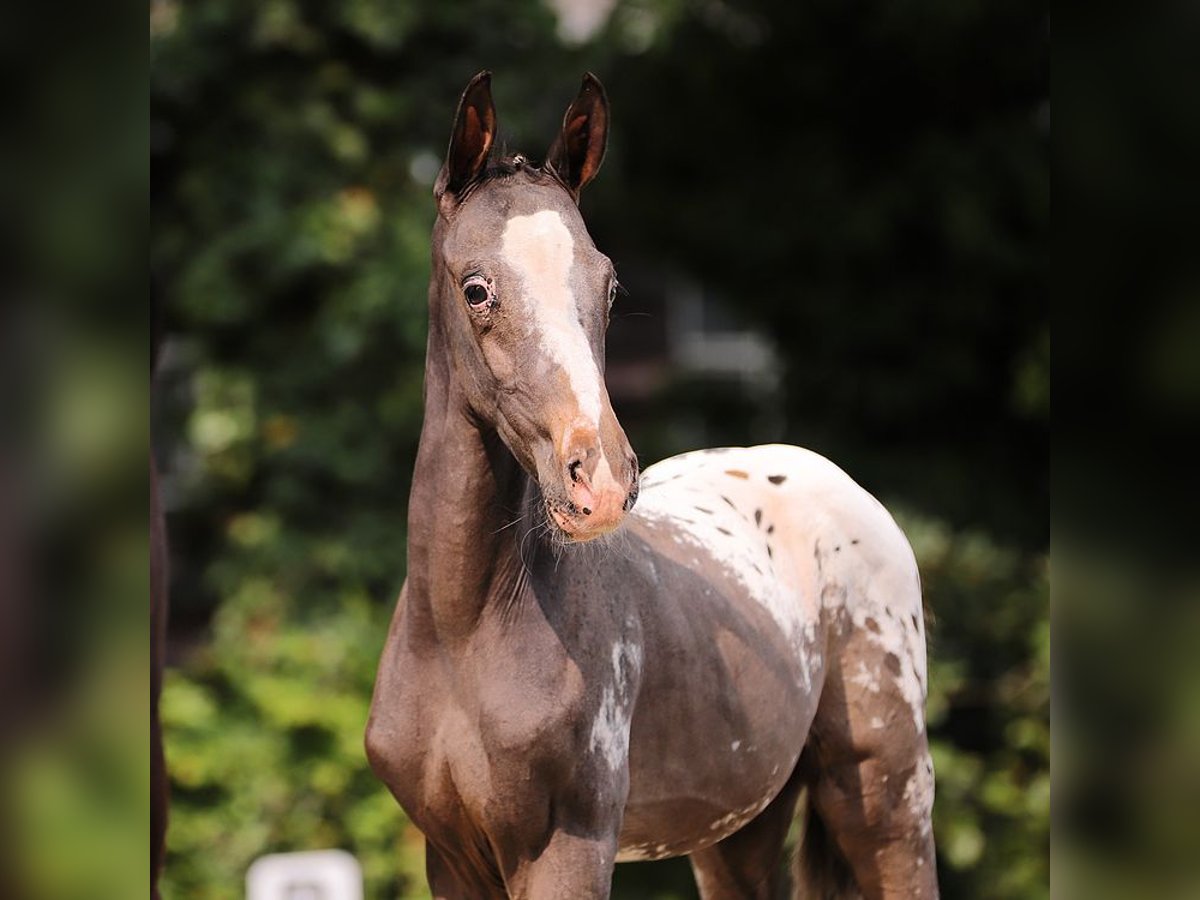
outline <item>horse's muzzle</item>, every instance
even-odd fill
[[[624,452],[615,474],[606,454],[601,451],[593,435],[593,440],[571,440],[564,457],[562,477],[567,500],[563,503],[548,503],[548,509],[553,520],[567,537],[576,541],[586,541],[614,531],[621,523],[636,501],[638,492],[637,461],[626,442],[622,441]]]

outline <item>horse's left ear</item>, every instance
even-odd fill
[[[571,192],[578,202],[580,190],[598,174],[604,156],[608,132],[609,106],[605,90],[597,77],[590,72],[584,75],[579,93],[567,110],[560,133],[551,145],[546,161]]]

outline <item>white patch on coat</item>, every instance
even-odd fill
[[[670,845],[663,843],[644,843],[621,848],[616,855],[616,862],[654,861],[669,858],[672,854]]]
[[[570,285],[570,274],[574,258],[574,240],[558,211],[542,210],[533,214],[513,217],[507,221],[502,237],[502,250],[507,264],[519,278],[522,297],[530,315],[543,354],[562,368],[568,379],[581,415],[593,426],[598,427],[601,410],[601,377],[589,342],[581,324],[573,292]]]
[[[864,662],[859,661],[857,672],[849,679],[851,683],[863,688],[871,693],[878,694],[881,690],[881,685],[878,669],[873,673],[868,668]]]
[[[736,740],[731,743],[731,751],[737,751],[741,745],[741,740]]]
[[[733,810],[717,818],[708,825],[709,836],[703,840],[703,845],[707,846],[720,841],[739,830],[759,815],[777,795],[777,789],[773,788],[767,790],[761,798],[754,803]],[[680,845],[641,843],[621,847],[616,857],[616,862],[625,862],[664,859],[685,851]]]
[[[732,811],[716,820],[709,825],[709,831],[716,832],[721,836],[717,840],[723,839],[743,827],[762,812],[775,796],[775,792],[771,791],[755,803]]]
[[[642,844],[620,849],[616,855],[616,863],[627,862],[647,861],[653,858],[651,854],[652,849],[651,845],[646,844]]]
[[[931,816],[935,790],[934,777],[931,758],[927,755],[918,761],[915,771],[906,784],[903,796],[910,813],[918,825],[921,835],[928,835],[931,825]]]
[[[640,646],[622,641],[613,644],[611,659],[613,671],[613,682],[602,689],[600,704],[589,735],[591,749],[603,758],[611,771],[618,771],[626,762],[629,746],[629,739],[632,715],[631,687],[641,671],[642,655]]]

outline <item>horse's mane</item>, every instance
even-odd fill
[[[546,179],[560,184],[566,187],[561,178],[548,162],[537,162],[518,152],[509,154],[506,147],[501,153],[490,158],[485,168],[477,178],[477,187],[492,181],[504,181],[524,172],[535,180]]]
[[[463,203],[468,199],[481,187],[493,182],[501,183],[522,175],[535,183],[551,183],[559,185],[570,193],[570,188],[549,162],[538,163],[520,153],[509,154],[506,150],[489,158],[484,168],[458,192],[458,202]]]

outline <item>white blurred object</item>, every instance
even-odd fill
[[[547,0],[548,4],[558,16],[558,36],[567,43],[579,44],[588,41],[604,26],[616,5],[616,0]]]
[[[258,858],[250,867],[246,875],[247,900],[363,900],[362,870],[354,856],[342,849],[304,852],[272,854]]]
[[[696,282],[682,278],[674,278],[666,289],[668,351],[673,362],[682,369],[703,374],[734,378],[778,390],[782,367],[773,343],[767,336],[753,327],[739,323],[725,305]]]

